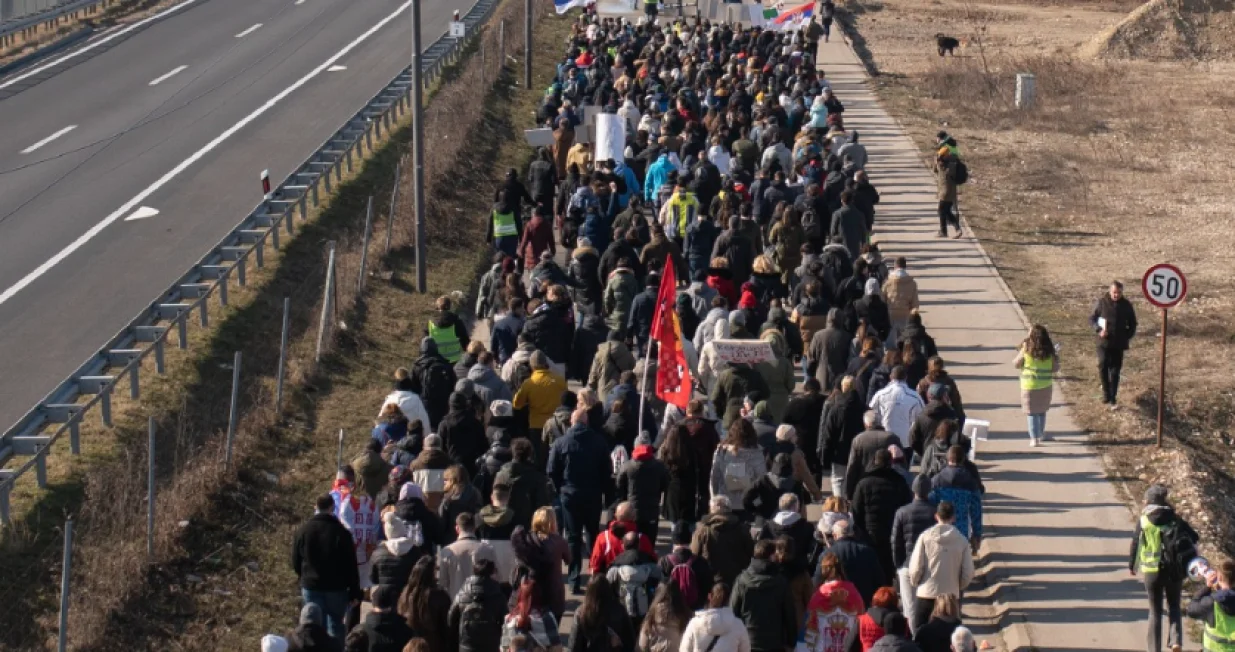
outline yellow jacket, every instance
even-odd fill
[[[513,408],[520,409],[527,407],[529,411],[529,427],[536,430],[542,429],[545,423],[552,417],[555,410],[561,403],[562,393],[567,390],[567,383],[562,377],[554,374],[547,370],[534,370],[529,378],[521,386],[518,392],[514,395]]]

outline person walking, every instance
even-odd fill
[[[958,197],[958,185],[956,177],[956,172],[958,168],[958,160],[946,148],[941,148],[937,154],[934,168],[937,184],[937,193],[939,228],[938,237],[947,237],[947,231],[949,223],[955,227],[956,232],[953,238],[960,238],[962,234],[959,220],[955,212],[955,207]]]
[[[908,377],[906,367],[897,365],[892,369],[889,384],[872,396],[869,407],[879,415],[879,420],[888,431],[896,435],[902,448],[909,448],[910,444],[909,434],[913,424],[925,406],[920,395],[905,382]]]
[[[937,525],[924,532],[917,541],[910,562],[910,582],[915,588],[914,621],[920,627],[927,623],[934,610],[936,598],[945,594],[959,597],[974,577],[973,557],[969,543],[961,532],[954,526],[955,512],[951,503],[945,500],[940,502],[936,510]]]
[[[752,652],[782,652],[793,645],[798,631],[798,625],[795,621],[795,610],[791,601],[788,582],[772,559],[776,546],[771,540],[762,540],[755,544],[750,565],[736,578],[730,603],[735,615],[745,623],[750,636]]]
[[[913,615],[915,596],[909,572],[909,562],[918,539],[923,533],[935,525],[935,506],[930,502],[931,482],[929,477],[919,475],[914,481],[912,487],[914,498],[912,502],[898,509],[894,518],[891,538],[893,562],[897,569],[898,584],[902,598],[902,606],[910,623],[911,630],[916,631],[923,623],[916,622]]]
[[[616,591],[603,572],[591,577],[582,601],[576,612],[570,647],[571,652],[609,652],[634,650],[637,642],[637,632],[625,610],[619,603]]]
[[[362,596],[354,542],[351,534],[335,516],[335,503],[331,495],[325,494],[316,499],[314,516],[301,526],[295,537],[293,548],[292,566],[298,577],[304,604],[316,604],[324,616],[329,636],[341,643],[345,637],[344,616],[350,606],[358,604]]]
[[[440,549],[437,556],[440,583],[443,589],[451,596],[458,595],[466,581],[473,576],[473,571],[478,562],[483,559],[496,563],[497,554],[491,546],[478,538],[476,534],[477,524],[475,515],[471,513],[461,513],[454,520],[457,536],[456,541]]]
[[[710,502],[710,513],[702,519],[694,534],[690,548],[692,553],[705,559],[713,570],[716,580],[730,585],[747,566],[752,555],[753,545],[749,527],[732,511],[728,496],[715,494]]]
[[[848,652],[842,645],[850,633],[857,630],[859,616],[865,612],[865,602],[860,596],[858,587],[848,580],[844,566],[836,554],[828,552],[821,559],[816,583],[820,585],[809,601],[802,636],[804,647],[809,652]]]
[[[896,512],[903,506],[912,502],[913,495],[902,476],[893,469],[890,453],[886,450],[877,451],[863,478],[856,486],[852,499],[852,512],[857,528],[876,549],[884,577],[890,579],[896,575],[896,566],[893,562],[892,551],[893,546],[892,533]]]
[[[590,545],[598,538],[602,501],[611,484],[612,465],[609,456],[609,449],[603,435],[589,427],[587,409],[582,407],[571,415],[572,426],[563,437],[555,441],[550,449],[547,469],[549,475],[561,498],[563,522],[569,549],[568,580],[574,594],[581,590],[581,569]]]
[[[1187,609],[1188,616],[1202,622],[1204,626],[1203,650],[1225,650],[1230,649],[1235,638],[1235,590],[1231,590],[1235,582],[1235,562],[1224,560],[1218,566],[1217,571],[1193,597]],[[1172,651],[1179,649],[1179,646],[1173,646]]]
[[[747,491],[754,487],[767,471],[766,459],[762,449],[758,446],[755,430],[750,421],[739,417],[728,429],[726,439],[716,448],[712,461],[710,477],[710,488],[712,497],[723,495],[727,497],[730,505],[741,505]]]
[[[1147,489],[1144,496],[1145,505],[1136,524],[1130,549],[1129,570],[1131,575],[1141,572],[1149,602],[1149,625],[1147,633],[1147,649],[1151,652],[1161,652],[1163,601],[1166,600],[1168,624],[1167,642],[1175,651],[1183,644],[1180,598],[1182,583],[1186,576],[1186,568],[1181,567],[1192,559],[1192,554],[1179,555],[1181,548],[1190,548],[1194,551],[1199,537],[1194,529],[1176,513],[1168,501],[1168,489],[1156,483]]]
[[[1060,368],[1059,360],[1047,329],[1041,325],[1034,325],[1023,342],[1013,364],[1016,368],[1021,370],[1020,381],[1022,407],[1027,415],[1030,446],[1034,447],[1049,439],[1045,431],[1046,413],[1051,405],[1053,378]]]
[[[1095,302],[1089,320],[1091,326],[1097,334],[1097,353],[1100,382],[1103,394],[1103,402],[1113,410],[1117,409],[1117,398],[1124,355],[1137,331],[1137,317],[1131,304],[1123,295],[1123,284],[1116,279],[1110,285],[1107,292]]]
[[[670,474],[665,464],[656,458],[650,439],[647,435],[642,434],[637,437],[631,458],[617,472],[617,495],[619,499],[628,501],[634,507],[635,519],[639,532],[644,535],[655,545],[662,499],[668,489],[670,481]]]

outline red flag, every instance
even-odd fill
[[[655,392],[658,397],[685,410],[692,395],[692,382],[682,341],[681,325],[675,310],[676,282],[672,261],[668,261],[663,270],[651,332],[651,337],[658,342],[658,362],[655,388]]]

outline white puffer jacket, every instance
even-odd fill
[[[679,652],[706,652],[710,646],[711,652],[750,652],[751,648],[749,636],[744,622],[735,615],[729,606],[698,611],[687,626],[679,648]],[[717,643],[712,646],[713,639]]]

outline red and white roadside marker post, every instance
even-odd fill
[[[263,196],[268,201],[271,197],[271,184],[268,170],[263,170],[260,176]]]
[[[1142,280],[1142,291],[1147,301],[1161,310],[1162,317],[1160,343],[1160,367],[1157,424],[1157,447],[1162,447],[1165,395],[1165,382],[1168,310],[1176,306],[1187,296],[1187,279],[1179,268],[1162,262],[1151,267],[1145,273]]]

